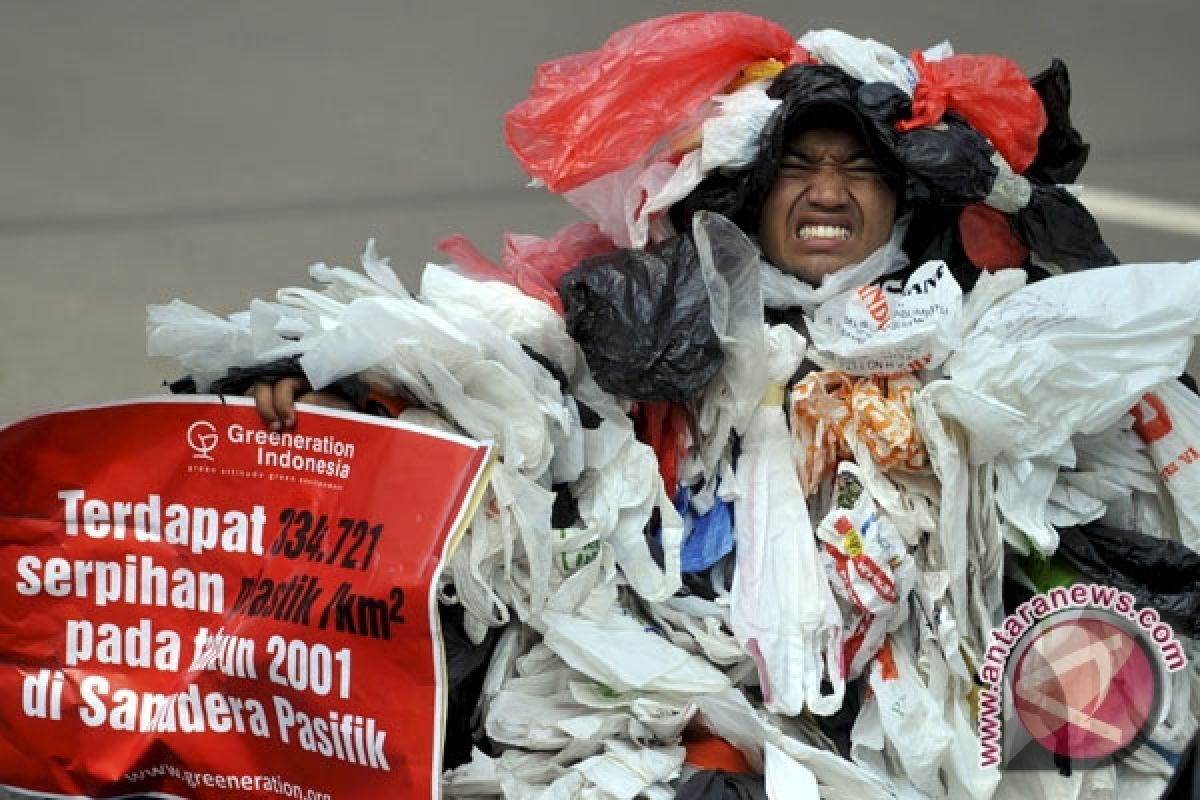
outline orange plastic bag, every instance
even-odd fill
[[[774,57],[788,65],[807,56],[785,29],[766,19],[737,12],[689,12],[646,20],[617,31],[597,50],[544,63],[536,71],[528,96],[505,115],[505,134],[508,145],[529,176],[542,180],[551,191],[564,192],[632,163],[696,111],[737,76],[741,68],[752,62]]]
[[[832,473],[838,462],[855,459],[849,442],[853,440],[864,443],[875,461],[885,470],[921,471],[928,466],[927,455],[914,423],[911,403],[913,393],[921,387],[919,381],[911,375],[857,377],[837,371],[810,372],[792,388],[790,413],[792,430],[796,440],[793,452],[801,485],[809,496],[813,494],[825,477]]]
[[[972,126],[985,135],[1016,173],[1020,174],[1030,166],[1036,156],[1039,138],[1047,123],[1047,116],[1042,101],[1018,65],[1008,58],[994,55],[955,55],[942,60],[927,61],[918,50],[911,57],[920,77],[914,91],[912,119],[897,123],[897,129],[904,131],[936,124],[947,110],[956,111]]]

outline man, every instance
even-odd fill
[[[814,286],[849,265],[860,264],[890,240],[900,205],[904,179],[894,162],[884,166],[886,147],[868,136],[869,126],[844,97],[804,104],[789,118],[780,119],[786,126],[786,144],[764,198],[747,204],[761,207],[755,218],[742,214],[747,230],[757,234],[764,258],[780,270]],[[257,381],[251,391],[264,422],[274,431],[295,426],[297,402],[354,411],[355,405],[336,392],[312,391],[302,375],[273,381]]]

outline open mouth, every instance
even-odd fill
[[[851,234],[849,228],[836,225],[801,225],[796,232],[796,237],[802,241],[821,240],[848,240]]]

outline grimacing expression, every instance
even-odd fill
[[[765,256],[776,267],[816,286],[824,276],[863,260],[890,239],[897,210],[897,195],[884,179],[872,152],[856,131],[841,127],[812,127],[800,131],[789,140],[775,180],[766,197],[759,220],[758,236]]]

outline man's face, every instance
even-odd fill
[[[778,268],[816,286],[823,277],[846,266],[860,262],[890,239],[898,203],[894,192],[883,179],[873,155],[857,133],[842,127],[813,127],[801,131],[789,141],[779,171],[765,201],[759,222],[759,238],[765,257]]]

